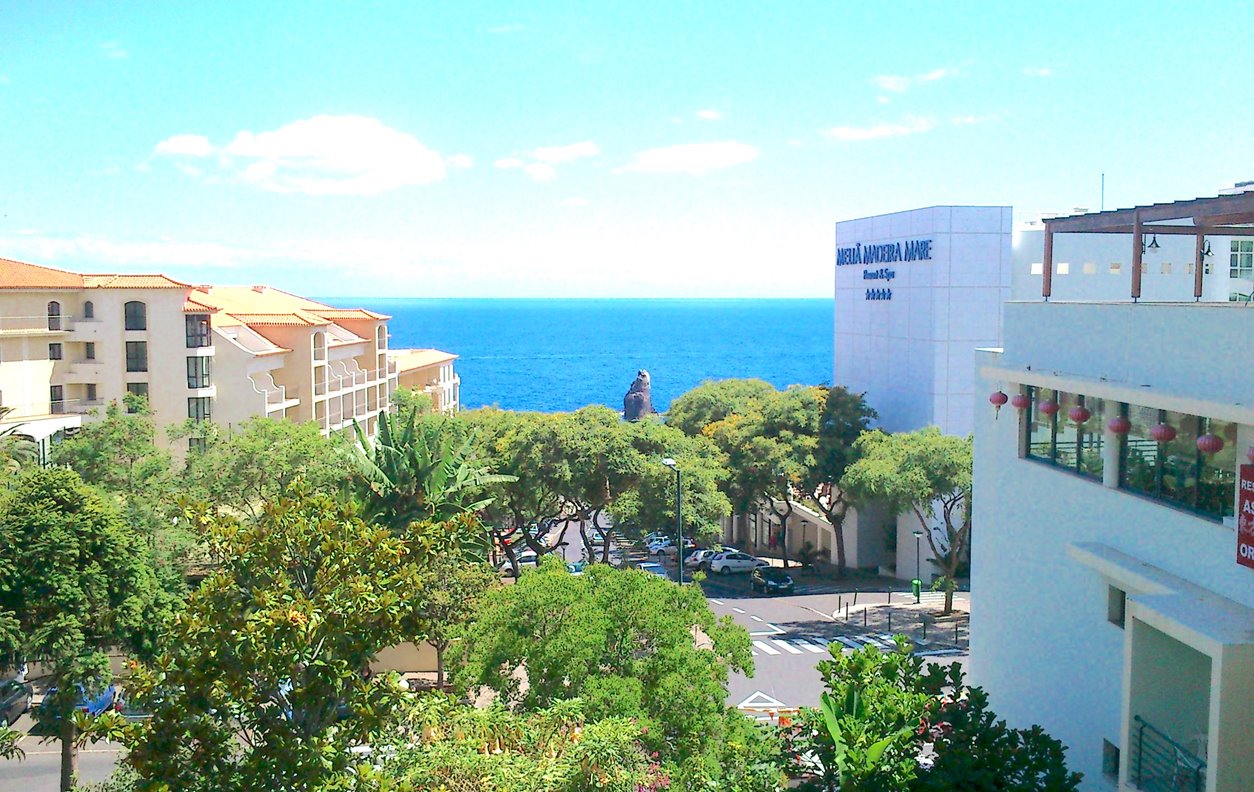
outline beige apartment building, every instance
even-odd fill
[[[388,409],[398,382],[396,362],[389,362],[387,316],[364,309],[338,309],[266,286],[197,286],[159,275],[86,275],[0,259],[0,405],[12,409],[0,423],[22,425],[20,432],[43,443],[113,401],[121,402],[128,392],[146,396],[161,427],[179,424],[187,419],[212,420],[227,428],[255,415],[317,422],[326,435],[351,426],[355,419],[373,435],[379,413]]]
[[[432,397],[434,410],[444,412],[457,412],[460,405],[460,379],[453,369],[453,362],[457,356],[453,354],[434,349],[403,349],[389,351],[388,356],[397,371],[399,387],[425,393]]]

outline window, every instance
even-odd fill
[[[92,301],[85,301],[82,310],[83,318],[88,319],[94,319],[94,305]]]
[[[1085,262],[1083,265],[1083,275],[1091,275],[1095,274],[1097,270],[1097,266],[1095,262]]]
[[[1060,262],[1056,264],[1056,273],[1061,276],[1065,276],[1069,274],[1070,268],[1069,262]]]
[[[1030,266],[1030,275],[1043,275],[1043,262],[1033,262]]]
[[[132,331],[138,330],[142,331],[147,329],[146,322],[146,306],[143,302],[135,301],[127,301],[124,306],[125,330]]]
[[[206,421],[211,420],[211,409],[212,399],[209,397],[190,397],[188,400],[188,417],[197,421]]]
[[[1102,772],[1105,777],[1112,782],[1117,783],[1118,779],[1120,764],[1120,749],[1108,740],[1103,740],[1102,761]]]
[[[147,351],[147,346],[146,342],[135,342],[129,341],[125,343],[126,349],[126,372],[145,372],[148,370]]]
[[[92,403],[97,402],[97,385],[93,383],[90,383],[85,385],[85,401]]]
[[[61,330],[61,307],[59,302],[52,301],[47,304],[47,326],[48,330],[57,331]]]
[[[50,386],[50,405],[52,414],[62,414],[65,412],[64,403],[64,388],[60,385]]]
[[[1104,471],[1103,448],[1106,405],[1103,400],[1049,389],[1031,388],[1029,392],[1030,402],[1027,418],[1028,445],[1027,457],[1067,468],[1082,475],[1101,480]],[[1090,417],[1079,425],[1069,416],[1074,407],[1089,410]],[[1048,401],[1057,403],[1058,410],[1051,415],[1040,411],[1040,405]]]
[[[131,382],[126,384],[126,389],[129,396],[139,397],[146,404],[149,393],[149,388],[148,383]],[[139,411],[132,406],[133,399],[128,401],[127,406],[127,412],[132,414]]]
[[[202,388],[211,386],[211,362],[212,358],[192,356],[186,358],[187,376],[187,382],[188,388]]]
[[[1254,279],[1254,240],[1233,240],[1230,244],[1230,269],[1229,278]]]
[[[1107,617],[1109,622],[1121,628],[1125,627],[1126,603],[1126,592],[1114,586],[1108,586],[1108,608]]]
[[[188,438],[188,448],[189,452],[201,452],[205,450],[207,446],[206,438],[193,436]]]
[[[211,346],[210,335],[210,324],[208,314],[192,314],[185,316],[186,348],[201,348]]]
[[[48,346],[48,360],[63,360],[63,349],[61,343],[50,343]]]
[[[1164,275],[1168,275],[1172,274],[1172,263],[1165,261],[1161,263],[1160,272]]]
[[[96,350],[94,342],[86,342],[84,349],[84,356],[86,360],[96,360]]]
[[[1131,428],[1122,441],[1120,487],[1219,521],[1233,515],[1236,462],[1236,424],[1158,409],[1129,405],[1126,409]],[[1197,448],[1197,438],[1208,432],[1224,439],[1224,447],[1217,454],[1205,454]],[[1175,429],[1176,436],[1168,442],[1158,442],[1151,434],[1152,428],[1161,422]]]
[[[1122,266],[1121,262],[1112,262],[1110,265],[1109,270],[1111,274],[1116,275],[1121,273]]]

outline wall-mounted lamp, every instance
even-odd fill
[[[1142,255],[1148,250],[1156,250],[1160,248],[1160,244],[1158,242],[1155,234],[1153,234],[1148,246],[1143,239],[1141,243],[1142,247]]]

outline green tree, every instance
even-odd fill
[[[391,396],[391,403],[396,406],[396,414],[405,415],[412,412],[422,416],[434,411],[434,399],[429,393],[409,388],[401,388],[396,390]]]
[[[254,417],[227,431],[220,431],[215,424],[200,422],[182,428],[175,436],[194,431],[205,431],[203,448],[189,450],[182,473],[182,484],[189,495],[254,520],[260,518],[265,506],[299,479],[316,492],[335,492],[346,486],[350,477],[347,444],[340,438],[327,438],[321,434],[316,423]]]
[[[411,620],[423,597],[421,570],[431,560],[385,528],[364,523],[350,507],[294,488],[270,505],[255,524],[202,512],[197,515],[216,563],[216,570],[189,596],[187,608],[174,625],[165,652],[152,663],[138,667],[130,687],[135,698],[152,712],[151,720],[131,734],[128,760],[144,779],[144,788],[192,790],[312,790],[349,788],[353,762],[350,746],[367,741],[391,720],[402,694],[392,678],[370,678],[364,673],[375,653],[416,633]]]
[[[633,717],[648,728],[647,744],[693,777],[719,777],[727,727],[725,702],[729,669],[753,673],[748,634],[728,617],[716,620],[698,587],[682,587],[646,573],[594,565],[578,576],[568,574],[562,565],[549,559],[536,572],[522,576],[517,583],[491,591],[484,598],[477,618],[468,626],[454,679],[462,691],[485,687],[496,692],[506,705],[524,711],[541,710],[567,699],[581,698],[590,718]]]
[[[17,432],[21,424],[15,424],[0,430],[0,473],[16,474],[22,467],[35,464],[38,460],[38,447],[34,442]],[[11,407],[0,406],[0,422],[16,408]]]
[[[78,432],[53,446],[52,463],[73,468],[87,483],[96,485],[108,492],[121,494],[151,492],[168,493],[171,480],[171,459],[169,453],[156,446],[156,424],[145,398],[130,394],[125,401],[126,411],[115,401],[106,406],[104,416],[81,427]]]
[[[675,427],[689,435],[698,435],[706,427],[724,420],[733,415],[743,415],[752,411],[753,405],[771,397],[776,391],[775,387],[762,379],[726,379],[707,381],[681,395],[672,402],[666,414],[666,424]]]
[[[882,500],[899,511],[909,509],[916,515],[933,555],[944,574],[940,584],[945,590],[944,613],[951,613],[958,569],[968,558],[971,527],[970,510],[973,453],[971,439],[943,435],[937,427],[928,427],[914,432],[891,435],[876,431],[865,433],[854,446],[860,458],[848,467],[842,479],[842,487],[858,500]]]
[[[111,503],[69,469],[53,468],[24,470],[12,492],[0,502],[0,654],[11,653],[51,668],[48,684],[57,690],[39,708],[39,719],[62,741],[61,790],[72,788],[76,772],[78,724],[72,716],[80,688],[98,696],[110,682],[108,652],[119,649],[145,654],[152,652],[157,636],[168,616],[148,549],[138,534],[127,526]]]
[[[473,617],[480,600],[487,591],[500,584],[500,576],[494,568],[487,564],[465,560],[452,553],[440,553],[422,573],[423,588],[426,593],[422,608],[421,629],[427,643],[435,649],[437,654],[437,687],[443,689],[445,682],[445,654],[461,630]]]
[[[878,415],[867,403],[863,394],[855,394],[840,386],[827,389],[817,427],[817,440],[812,462],[802,479],[802,489],[818,507],[833,529],[837,559],[837,574],[843,577],[847,568],[846,544],[843,529],[848,510],[854,505],[852,496],[840,483],[848,466],[858,459],[859,449],[856,442]]]
[[[412,523],[427,521],[442,522],[464,513],[473,513],[491,504],[487,488],[501,479],[473,455],[474,438],[465,436],[453,419],[442,416],[422,416],[412,412],[394,417],[384,413],[379,416],[377,436],[371,441],[358,424],[354,424],[358,440],[353,457],[356,467],[356,492],[367,518],[396,532],[404,532]]]

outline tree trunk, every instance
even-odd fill
[[[945,587],[945,593],[943,615],[948,615],[952,613],[953,609],[953,602],[955,583],[951,577]]]
[[[443,691],[445,682],[444,659],[444,654],[445,648],[443,642],[431,644],[436,649],[437,657],[437,681],[437,689]]]
[[[781,524],[780,535],[781,550],[784,569],[789,569],[788,538],[788,520],[792,511],[791,507],[785,512],[780,515]]]
[[[76,727],[72,719],[72,712],[64,714],[61,738],[61,759],[60,788],[61,792],[67,792],[75,787],[77,776],[77,768]]]

